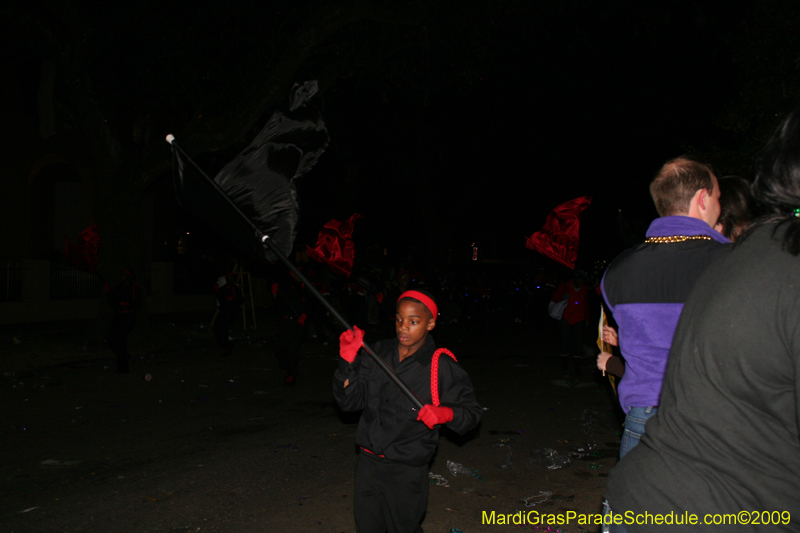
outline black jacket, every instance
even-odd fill
[[[363,410],[356,434],[356,444],[388,459],[413,466],[425,465],[431,460],[438,442],[439,434],[438,428],[431,430],[417,420],[418,412],[414,405],[362,349],[354,362],[350,365],[342,358],[334,376],[333,391],[337,402],[344,411]],[[480,420],[482,409],[476,400],[469,376],[460,365],[445,354],[441,354],[439,366],[439,392],[441,405],[452,408],[454,417],[446,426],[461,435],[475,427]],[[428,335],[425,344],[413,355],[399,362],[398,341],[393,338],[375,344],[372,348],[421,400],[423,404],[431,404],[431,362],[436,346],[432,336]],[[349,379],[348,388],[343,387],[344,382]]]

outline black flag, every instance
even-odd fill
[[[253,226],[272,241],[284,255],[290,255],[295,240],[298,217],[297,195],[294,180],[310,170],[327,147],[329,136],[319,111],[309,100],[318,90],[317,81],[308,81],[303,84],[295,84],[292,90],[288,109],[276,111],[250,145],[220,171],[211,183],[205,179],[194,179],[188,174],[201,171],[193,165],[185,165],[177,150],[173,150],[176,167],[176,194],[181,204],[226,239],[230,244],[253,259],[274,261],[278,259],[269,249],[262,247],[253,230]],[[223,192],[230,202],[220,197],[219,191]]]
[[[230,244],[249,257],[258,260],[280,260],[299,277],[306,287],[347,330],[353,328],[287,257],[292,251],[298,216],[298,208],[293,180],[309,170],[327,146],[329,137],[318,111],[309,105],[309,98],[318,91],[316,80],[293,86],[290,106],[287,112],[276,111],[254,141],[212,180],[184,153],[170,133],[166,139],[172,146],[176,193],[179,203],[228,240]],[[422,409],[423,403],[394,372],[368,345],[363,344],[364,350],[414,404],[417,409]]]

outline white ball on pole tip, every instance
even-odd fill
[[[174,135],[172,134],[168,134],[166,137],[166,141],[171,144],[175,139]]]

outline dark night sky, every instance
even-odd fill
[[[312,244],[321,225],[331,218],[345,218],[356,211],[366,215],[356,226],[356,241],[392,245],[420,242],[466,250],[476,240],[497,256],[524,256],[524,237],[540,229],[550,208],[578,196],[593,195],[593,205],[583,214],[582,247],[586,259],[615,254],[620,247],[618,212],[637,230],[656,216],[647,189],[648,181],[664,161],[688,151],[708,155],[720,173],[748,173],[747,165],[731,166],[724,154],[739,151],[743,138],[722,127],[722,117],[739,106],[746,87],[757,76],[749,49],[759,34],[786,13],[796,18],[797,7],[777,0],[638,2],[618,0],[606,2],[437,2],[412,24],[362,21],[338,31],[298,69],[296,80],[318,78],[323,89],[318,99],[332,139],[316,168],[300,182],[301,220],[298,244]],[[278,58],[254,52],[252,43],[278,38],[304,13],[291,1],[226,6],[204,2],[149,9],[134,6],[110,7],[84,14],[97,29],[93,77],[122,132],[130,131],[131,116],[144,110],[172,118],[204,108],[210,114],[232,104],[235,90],[248,83],[248,69],[273,68]],[[20,37],[4,37],[16,52],[5,55],[34,93],[39,65],[36,53],[17,53]],[[785,29],[765,35],[779,44],[759,47],[765,70],[777,64],[786,39],[796,49],[795,31]],[[197,154],[215,172],[249,140],[215,154]],[[752,121],[754,110],[770,107],[750,104],[740,115]],[[406,2],[398,6],[413,14],[424,3]],[[756,13],[768,15],[758,28]]]
[[[370,194],[335,205],[316,205],[311,192],[306,192],[307,219],[322,211],[318,221],[358,210],[376,222],[384,234],[406,224],[402,209],[424,181],[433,180],[436,207],[461,229],[453,233],[462,247],[474,240],[503,244],[494,250],[524,246],[523,236],[539,229],[551,207],[578,196],[593,195],[594,203],[585,214],[583,234],[586,246],[618,232],[616,214],[620,209],[641,225],[656,216],[646,186],[662,162],[687,151],[708,149],[711,144],[724,142],[725,133],[714,125],[735,91],[735,73],[727,41],[734,22],[747,8],[719,10],[711,3],[672,3],[668,6],[646,8],[640,15],[621,4],[579,10],[567,18],[537,19],[535,7],[519,8],[518,16],[498,19],[489,61],[472,60],[473,75],[457,90],[443,90],[434,74],[422,73],[433,86],[427,105],[411,102],[398,95],[386,101],[379,85],[343,82],[325,95],[325,110],[331,133],[331,147],[307,181],[307,190],[353,160],[359,160],[359,179],[354,185]],[[463,34],[480,33],[479,27],[461,28]],[[449,52],[427,52],[439,60]]]

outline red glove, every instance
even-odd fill
[[[417,419],[421,421],[430,429],[434,429],[434,426],[440,424],[445,424],[453,420],[453,411],[450,407],[434,406],[430,404],[425,404],[419,413]]]
[[[340,336],[340,356],[349,363],[352,363],[355,359],[358,351],[363,345],[364,331],[354,325],[352,330],[345,330]]]

